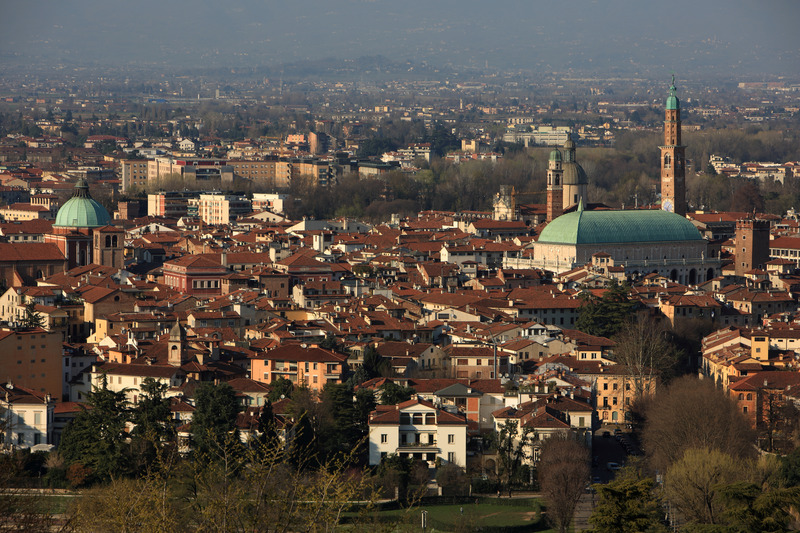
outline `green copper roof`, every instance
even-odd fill
[[[551,161],[561,161],[562,157],[561,152],[557,149],[555,149],[550,152],[549,159]]]
[[[668,97],[666,101],[666,110],[679,110],[679,101],[676,95],[676,88],[674,84],[674,75],[673,75]]]
[[[539,238],[538,243],[569,244],[608,244],[647,242],[691,241],[703,240],[700,234],[693,224],[684,217],[661,210],[639,210],[585,211],[581,204],[578,210],[558,217],[545,227]]]
[[[110,224],[111,219],[105,208],[91,198],[86,181],[82,179],[77,182],[74,190],[73,195],[58,211],[54,225],[58,227],[91,228],[101,227]]]

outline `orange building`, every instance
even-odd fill
[[[304,385],[315,391],[321,391],[326,383],[342,383],[342,378],[346,370],[346,355],[340,354],[314,346],[308,347],[304,345],[286,345],[264,353],[251,360],[251,379],[268,384],[280,378],[287,379],[296,385]]]
[[[5,329],[0,330],[0,380],[4,383],[10,383],[28,388],[38,393],[49,394],[54,398],[62,398],[62,335],[57,332],[49,332],[39,328],[15,330]]]

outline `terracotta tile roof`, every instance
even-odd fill
[[[0,243],[0,263],[5,262],[49,261],[66,261],[65,257],[55,244],[49,243]]]

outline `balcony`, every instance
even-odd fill
[[[423,451],[431,453],[441,453],[441,449],[438,447],[436,442],[431,443],[410,443],[400,444],[397,448],[396,453],[404,452]]]

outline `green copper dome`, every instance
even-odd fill
[[[550,153],[549,157],[549,161],[560,161],[562,160],[562,156],[561,152],[557,149],[553,149]]]
[[[77,182],[72,196],[59,210],[57,214],[54,226],[59,227],[88,228],[95,228],[109,225],[111,220],[109,215],[105,208],[97,202],[91,198],[86,181],[82,179]]]
[[[666,110],[679,110],[679,101],[676,95],[676,88],[674,84],[674,74],[672,78],[672,83],[669,90],[669,95],[666,101]]]
[[[700,233],[692,223],[679,215],[661,210],[638,210],[584,211],[581,204],[578,210],[558,217],[545,227],[538,239],[538,243],[566,244],[588,244],[687,241],[697,241],[702,240]]]

